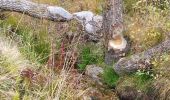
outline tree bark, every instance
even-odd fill
[[[122,10],[122,0],[106,0],[106,4],[104,16],[103,19],[104,17],[103,21],[104,20],[103,24],[104,30],[104,35],[107,40],[110,39],[112,39],[112,36],[115,34],[121,34],[123,30],[123,25]],[[117,30],[114,29],[118,28],[117,29]]]
[[[151,62],[152,60],[156,58],[159,59],[160,56],[165,53],[169,53],[170,51],[170,40],[167,40],[163,42],[156,46],[141,53],[140,53],[133,55],[130,57],[123,58],[121,59],[115,64],[114,69],[119,75],[122,75],[131,73],[136,71],[140,69],[150,69],[151,65],[152,65]]]
[[[105,42],[104,44],[105,48],[105,63],[109,65],[112,65],[114,60],[119,59],[120,55],[120,53],[123,53],[118,51],[123,51],[125,49],[126,45],[126,41],[123,36],[122,34],[123,30],[123,9],[122,11],[123,7],[122,2],[123,4],[122,0],[106,0],[106,4],[105,11],[103,18],[103,25]],[[120,44],[115,44],[113,43],[117,43],[120,42]],[[121,47],[122,45],[122,49]]]
[[[60,7],[55,6],[51,6],[44,4],[33,3],[33,2],[25,0],[0,0],[0,9],[8,11],[13,11],[17,12],[24,13],[30,16],[42,19],[45,19],[55,21],[68,21],[72,19],[72,17],[73,19],[72,14],[71,14],[64,9]]]

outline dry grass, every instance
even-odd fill
[[[51,1],[47,0],[32,0],[39,3],[43,3],[53,5],[59,6],[63,7],[73,13],[74,12],[82,11],[85,10],[89,10],[97,13],[101,13],[102,9],[102,3],[105,1],[101,0],[63,0],[65,1],[61,0],[49,0]]]
[[[133,47],[132,47],[136,52],[140,52],[154,46],[155,45],[159,43],[165,39],[167,34],[166,34],[169,30],[169,12],[168,8],[167,10],[162,10],[151,5],[149,6],[141,6],[136,4],[136,6],[138,10],[134,11],[134,12],[133,16],[131,16],[125,15],[125,19],[126,29],[127,30],[125,34],[129,36],[133,42]]]
[[[82,33],[81,32],[80,28],[76,26],[78,24],[73,21],[69,23],[55,23],[50,21],[44,20],[35,19],[25,15],[16,13],[11,13],[7,12],[8,19],[4,20],[0,20],[0,24],[3,24],[3,30],[9,30],[7,31],[0,31],[1,33],[7,36],[1,36],[0,41],[0,98],[6,100],[12,99],[17,100],[21,99],[25,100],[29,100],[33,99],[38,100],[73,100],[80,99],[90,88],[92,84],[84,84],[87,82],[80,82],[82,79],[82,75],[73,69],[75,62],[72,57],[74,57],[73,52],[79,53],[77,49],[78,42],[81,42],[77,39],[73,40],[72,44],[67,44],[64,48],[69,50],[65,52],[64,58],[59,58],[58,62],[62,62],[62,66],[54,65],[55,61],[53,58],[51,63],[53,63],[51,67],[48,66],[48,58],[53,57],[54,59],[54,55],[61,55],[61,45],[64,39],[65,33],[69,33],[70,29],[74,35]],[[164,34],[170,30],[170,24],[168,14],[168,10],[162,11],[159,9],[150,6],[139,10],[144,11],[144,13],[134,12],[133,16],[125,15],[126,34],[132,39],[133,43],[134,52],[139,52],[144,50],[157,44],[165,38]],[[90,10],[101,15],[102,11],[102,6],[103,0],[63,0],[44,0],[32,0],[41,3],[46,3],[52,5],[57,5],[63,7],[71,12],[75,12],[85,10]],[[125,84],[134,85],[133,78],[130,82],[127,77],[124,81]],[[56,43],[56,48],[52,50],[50,46],[52,43]],[[8,32],[11,28],[15,32]],[[96,51],[100,51],[95,49]],[[49,51],[53,51],[53,53]]]
[[[1,45],[0,52],[1,50],[0,59],[1,68],[0,75],[0,81],[1,85],[0,92],[0,96],[1,100],[3,99],[8,100],[14,98],[12,99],[19,100],[17,99],[22,98],[25,100],[35,99],[36,100],[44,99],[45,100],[53,100],[51,99],[58,100],[74,100],[78,98],[84,94],[83,90],[76,89],[75,87],[78,83],[75,81],[79,81],[81,78],[81,74],[77,73],[78,72],[73,73],[73,68],[71,67],[72,63],[68,58],[65,59],[63,67],[61,71],[57,71],[57,72],[52,69],[47,67],[48,66],[40,65],[44,67],[44,68],[38,71],[35,65],[31,65],[29,61],[24,59],[24,58],[18,49],[17,45],[9,40],[1,37],[0,40],[0,47]],[[78,92],[81,91],[81,94]],[[77,77],[72,77],[75,76]]]

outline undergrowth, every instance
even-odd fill
[[[103,55],[101,51],[99,49],[101,48],[97,49],[94,49],[97,47],[93,45],[87,45],[86,43],[86,46],[82,46],[80,53],[79,61],[78,65],[78,69],[81,71],[85,70],[86,66],[92,64],[101,64],[103,61]]]
[[[147,86],[148,88],[149,84],[151,84],[151,82],[152,82],[154,78],[154,74],[152,72],[148,71],[140,71],[140,70],[133,75],[133,76],[135,80],[135,82],[136,88],[146,92],[147,90]]]
[[[115,88],[116,85],[118,80],[119,80],[119,76],[113,69],[113,68],[107,66],[104,70],[104,71],[102,75],[103,82],[107,84],[109,87],[114,88]]]
[[[49,100],[53,99],[60,100],[74,100],[82,96],[85,90],[79,90],[72,86],[77,86],[76,82],[77,82],[79,78],[75,81],[69,81],[74,79],[74,74],[70,72],[70,66],[67,65],[69,61],[64,60],[65,64],[61,71],[57,72],[47,67],[48,59],[50,55],[50,50],[51,42],[50,37],[57,36],[61,35],[59,30],[58,32],[55,26],[50,22],[42,20],[34,19],[27,16],[16,13],[7,13],[7,18],[4,20],[0,20],[0,33],[4,39],[0,38],[0,99],[8,99],[18,100],[20,99],[29,100],[33,99],[38,100]],[[146,0],[124,0],[125,7],[124,5],[125,30],[126,35],[133,41],[132,46],[134,52],[138,52],[143,51],[156,45],[165,39],[165,35],[170,31],[170,27],[169,8],[167,5],[168,1],[166,0],[160,5],[152,5],[151,1],[146,7]],[[139,71],[133,75],[125,76],[121,76],[117,75],[111,67],[106,67],[102,75],[102,79],[110,88],[115,87],[119,85],[125,86],[126,85],[132,86],[142,91],[147,91],[148,87],[154,80],[155,76],[151,72],[145,71]],[[103,11],[102,8],[103,0],[68,0],[64,1],[58,0],[40,0],[40,2],[51,4],[57,4],[67,9],[72,12],[84,10],[90,10],[100,15]],[[104,63],[103,56],[102,47],[86,44],[80,46],[78,61],[78,68],[80,71],[84,71],[87,65],[94,64],[100,65]],[[165,66],[162,62],[156,60],[152,62],[156,69],[154,70],[155,72],[160,71],[161,67],[159,66]],[[60,45],[62,43],[58,42],[56,45]],[[167,69],[169,66],[167,62],[166,67]],[[53,27],[53,30],[49,29]],[[76,30],[74,27],[72,30]],[[56,52],[60,50],[54,51]]]

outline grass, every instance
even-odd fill
[[[125,15],[125,23],[127,27],[127,31],[125,32],[127,36],[129,36],[133,43],[132,44],[132,49],[137,52],[140,52],[145,50],[156,45],[165,39],[166,35],[165,33],[168,32],[169,28],[168,25],[169,21],[168,15],[169,9],[163,10],[152,5],[144,6],[145,5],[135,4],[134,7],[133,16]]]
[[[78,65],[78,69],[82,71],[85,70],[86,66],[92,64],[101,64],[103,61],[103,55],[100,50],[94,49],[98,47],[96,46],[95,46],[92,44],[86,44],[86,46],[81,46],[82,48],[80,52],[80,56],[79,61],[80,59],[79,63],[80,62]]]
[[[137,71],[139,72],[135,72],[137,73],[133,76],[135,80],[136,88],[142,91],[145,91],[146,92],[149,85],[150,85],[154,78],[152,73],[149,71]]]
[[[1,68],[0,75],[0,82],[1,86],[0,91],[0,98],[3,99],[9,99],[16,93],[15,88],[16,81],[15,81],[19,76],[20,73],[18,72],[21,71],[25,66],[29,67],[30,65],[29,61],[28,61],[25,59],[24,58],[21,54],[19,50],[15,44],[11,41],[8,39],[4,37],[1,37],[0,42],[0,47],[1,45],[0,51],[2,51],[0,57],[0,70]]]
[[[80,97],[85,93],[86,89],[75,89],[74,85],[75,86],[80,86],[82,85],[75,83],[81,79],[81,74],[73,72],[70,68],[70,66],[73,62],[68,58],[64,59],[64,64],[60,71],[55,71],[47,67],[47,63],[50,53],[51,37],[54,37],[55,42],[58,47],[55,53],[58,53],[61,43],[61,39],[57,39],[62,35],[62,32],[57,30],[56,26],[61,23],[55,23],[44,20],[42,20],[31,18],[22,14],[15,13],[11,13],[7,12],[7,19],[3,20],[0,20],[0,27],[4,30],[0,32],[0,51],[0,99],[7,99],[20,100],[18,99],[29,100],[31,99],[40,100],[54,99],[59,100],[74,100]],[[136,0],[124,0],[125,6],[125,14],[124,14],[126,30],[126,34],[134,42],[132,47],[134,52],[139,52],[147,49],[157,44],[165,39],[166,32],[170,31],[169,9],[164,2],[163,6],[158,6],[160,7],[150,5],[146,6],[136,2]],[[132,75],[126,76],[121,77],[116,74],[112,68],[106,67],[102,76],[103,82],[107,84],[108,87],[119,87],[129,85],[143,91],[147,91],[149,85],[154,81],[152,76],[150,73],[143,71],[138,72]],[[64,3],[60,0],[40,0],[37,2],[47,3],[53,5],[58,5],[63,7],[71,12],[75,12],[85,10],[90,10],[100,15],[103,12],[102,7],[104,0],[65,0]],[[79,56],[78,58],[79,62],[78,67],[79,70],[84,71],[86,66],[90,64],[95,64],[99,65],[104,63],[103,56],[102,47],[97,44],[81,44],[78,51]],[[153,63],[157,68],[165,65],[161,64],[162,61],[156,61],[156,59]],[[71,27],[75,25],[71,22],[70,29],[75,34],[78,27]],[[166,64],[166,68],[168,68],[168,64]]]
[[[81,90],[81,89],[78,90],[73,87],[76,84],[75,81],[81,79],[81,75],[77,74],[77,78],[72,76],[71,70],[69,65],[66,64],[73,63],[65,59],[63,67],[59,73],[51,69],[46,66],[47,61],[50,55],[50,38],[53,37],[56,39],[56,34],[62,34],[55,30],[55,23],[37,19],[33,19],[27,16],[15,13],[10,13],[6,20],[0,20],[0,26],[4,29],[2,34],[5,38],[7,37],[15,44],[10,44],[4,40],[2,46],[5,48],[0,48],[9,52],[2,54],[6,57],[1,57],[0,62],[0,87],[1,85],[0,92],[0,99],[7,99],[20,100],[18,99],[29,100],[31,99],[40,100],[54,99],[59,100],[68,100],[72,99],[73,100],[81,97],[85,93],[86,89]],[[86,59],[93,58],[92,56],[85,58]],[[76,28],[70,28],[73,29],[74,33]],[[57,42],[57,45],[60,45],[60,42]],[[99,13],[101,11],[94,10]],[[90,63],[84,62],[88,65]],[[15,49],[12,49],[14,45]],[[59,39],[55,41],[60,41]],[[70,57],[66,59],[71,59]],[[56,53],[60,50],[57,50]],[[89,53],[88,51],[87,49],[87,53]],[[89,56],[89,54],[86,55]],[[81,93],[78,92],[81,91]]]
[[[118,91],[122,91],[127,87],[131,87],[131,88],[141,92],[143,93],[147,93],[148,92],[150,88],[149,88],[152,84],[154,81],[153,77],[145,73],[141,72],[140,71],[140,75],[139,73],[126,76],[120,77],[119,82],[118,80],[117,85],[116,87]]]
[[[104,70],[103,74],[102,75],[103,82],[107,84],[108,86],[113,88],[114,86],[114,89],[116,85],[118,80],[119,80],[119,75],[117,74],[116,73],[113,69],[113,68],[107,66]]]
[[[71,89],[63,90],[62,86],[64,86],[64,88],[71,88],[64,85],[67,83],[66,79],[68,79],[67,73],[68,74],[69,72],[65,70],[64,68],[62,73],[57,75],[53,75],[54,73],[55,72],[51,71],[45,67],[45,65],[48,59],[50,50],[49,41],[45,40],[49,37],[44,38],[42,32],[38,34],[33,34],[36,32],[25,26],[19,25],[17,19],[13,18],[9,18],[9,20],[3,21],[1,24],[4,30],[1,37],[0,44],[1,46],[0,51],[3,51],[0,55],[0,78],[1,82],[0,97],[2,99],[10,99],[19,100],[19,98],[23,98],[24,100],[37,99],[48,99],[65,97],[66,99],[67,97],[73,98],[74,95],[69,95]],[[47,80],[53,80],[51,81],[45,81],[49,74],[50,75],[54,76]],[[59,92],[61,91],[65,91],[67,95],[62,97],[62,95],[66,95]],[[15,31],[15,33],[11,32],[11,28],[17,29]],[[24,76],[20,75],[24,71],[25,72]],[[32,70],[25,71],[27,68],[31,69]],[[11,27],[8,31],[7,28],[10,26]],[[44,67],[43,69],[39,69],[39,67]],[[55,94],[57,90],[58,94],[56,96]],[[34,77],[35,79],[32,78],[32,74]],[[46,98],[45,95],[49,95]],[[33,75],[36,74],[36,73],[39,75]],[[46,34],[48,33],[43,33]]]
[[[20,49],[22,54],[24,55],[30,60],[39,61],[37,62],[43,63],[47,61],[50,50],[50,41],[46,41],[48,40],[48,33],[44,30],[41,31],[37,30],[35,31],[28,27],[21,24],[20,26],[19,20],[12,16],[2,22],[1,24],[3,28],[5,28],[9,27],[9,32],[8,30],[5,34],[9,37],[10,37],[16,41],[14,42],[18,42],[19,46]]]
[[[56,74],[56,72],[48,68],[44,65],[40,63],[41,68],[39,71],[38,66],[37,66],[32,62],[24,58],[20,52],[17,46],[7,41],[8,39],[3,38],[3,40],[1,37],[0,43],[2,52],[0,58],[0,70],[1,68],[0,75],[0,96],[1,100],[6,99],[20,100],[22,98],[23,100],[38,99],[42,99],[44,100],[49,99],[53,99],[68,100],[78,98],[82,95],[80,95],[78,90],[75,90],[72,86],[75,84],[74,81],[67,81],[73,78],[74,78],[75,81],[75,77],[72,77],[69,66],[65,66],[61,71]],[[38,63],[39,61],[35,62]]]
[[[82,51],[80,55],[81,55],[80,60],[80,62],[82,63],[78,64],[78,67],[81,71],[86,69],[85,68],[85,67],[90,64],[95,64],[97,61],[96,62],[97,58],[95,55],[93,55],[89,47],[85,47]]]

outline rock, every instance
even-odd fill
[[[117,94],[112,91],[108,91],[105,89],[107,91],[106,94],[103,90],[103,92],[101,91],[97,88],[91,88],[88,90],[87,91],[82,97],[81,100],[119,100],[117,96],[115,95]]]
[[[92,79],[93,80],[94,80],[100,84],[102,84],[101,81],[101,73],[102,75],[104,71],[103,68],[99,67],[95,65],[87,65],[86,68],[85,74],[91,77]]]

